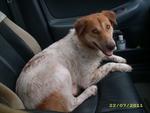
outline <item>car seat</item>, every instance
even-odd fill
[[[23,67],[28,61],[31,58],[36,54],[41,51],[41,48],[35,39],[29,34],[10,20],[6,15],[1,12],[0,13],[0,83],[3,84],[0,88],[0,97],[3,93],[1,92],[3,88],[7,89],[8,87],[12,92],[8,93],[11,94],[16,91],[15,90],[16,81]],[[126,73],[116,72],[117,73],[112,73],[105,78],[98,84],[99,88],[98,94],[95,96],[91,97],[81,104],[77,109],[72,112],[75,113],[121,113],[145,113],[144,108],[111,108],[107,105],[114,103],[114,104],[121,103],[138,103],[142,103],[137,93],[131,80],[130,75]],[[44,111],[38,111],[37,112],[38,113],[43,113],[41,112],[47,113]],[[37,111],[34,110],[30,110],[30,112],[35,112]],[[50,113],[55,113],[57,112],[47,111]],[[6,107],[0,106],[0,108],[8,108]],[[11,106],[12,104],[7,103]],[[23,108],[23,105],[22,107],[19,108]],[[7,88],[4,87],[6,86]]]

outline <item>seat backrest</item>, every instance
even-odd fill
[[[16,79],[17,79],[20,72],[23,67],[28,60],[34,55],[41,51],[41,49],[39,45],[33,37],[25,31],[15,24],[9,19],[6,16],[6,15],[1,12],[0,13],[0,81],[11,89],[14,90],[15,88]]]
[[[9,43],[15,47],[16,51],[18,51],[23,57],[24,59],[25,55],[27,58],[27,55],[23,54],[24,52],[26,53],[27,51],[30,55],[33,51],[33,54],[35,54],[39,52],[40,50],[41,52],[41,48],[35,39],[28,33],[14,23],[8,18],[7,17],[6,15],[1,12],[0,13],[0,32]],[[22,47],[23,46],[25,47]]]

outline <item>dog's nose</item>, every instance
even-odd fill
[[[108,50],[112,51],[113,50],[115,49],[116,45],[113,43],[111,43],[106,46]]]

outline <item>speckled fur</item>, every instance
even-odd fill
[[[96,94],[98,88],[94,85],[98,82],[110,72],[115,71],[120,71],[124,72],[131,71],[131,67],[129,65],[125,64],[126,60],[121,57],[113,55],[109,57],[105,55],[100,51],[91,49],[84,46],[79,40],[75,30],[73,28],[68,35],[59,41],[53,44],[44,50],[40,53],[34,56],[26,65],[22,71],[17,81],[16,90],[17,93],[22,100],[27,109],[35,109],[35,108],[39,109],[69,112],[73,110],[89,97]],[[115,61],[120,63],[108,63],[100,67],[99,67],[101,60],[109,60],[107,59]],[[76,97],[74,95],[78,93],[78,88],[83,88],[86,90]]]

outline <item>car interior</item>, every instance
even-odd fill
[[[121,56],[127,59],[128,64],[129,64],[133,67],[133,71],[128,73],[118,72],[110,73],[111,75],[104,78],[98,84],[98,95],[91,97],[74,110],[72,113],[150,113],[150,81],[149,77],[150,73],[150,53],[150,33],[150,28],[149,30],[150,22],[150,0],[1,0],[0,3],[0,73],[0,83],[4,84],[8,88],[13,92],[15,92],[15,87],[16,81],[21,71],[24,66],[33,56],[47,47],[53,43],[59,40],[65,36],[68,32],[70,28],[73,28],[74,23],[79,17],[97,12],[104,10],[113,10],[117,15],[117,24],[114,29],[114,37],[117,42],[118,36],[120,33],[126,41],[126,48],[122,50],[116,50],[114,54]],[[41,111],[37,110],[21,109],[23,111],[27,111],[33,113],[58,113],[53,111]],[[0,103],[4,104],[11,108],[10,102],[5,103],[3,100],[4,94],[0,92]],[[129,104],[129,107],[122,107],[121,104]],[[121,107],[115,107],[118,103]],[[133,106],[136,104],[137,106]]]

